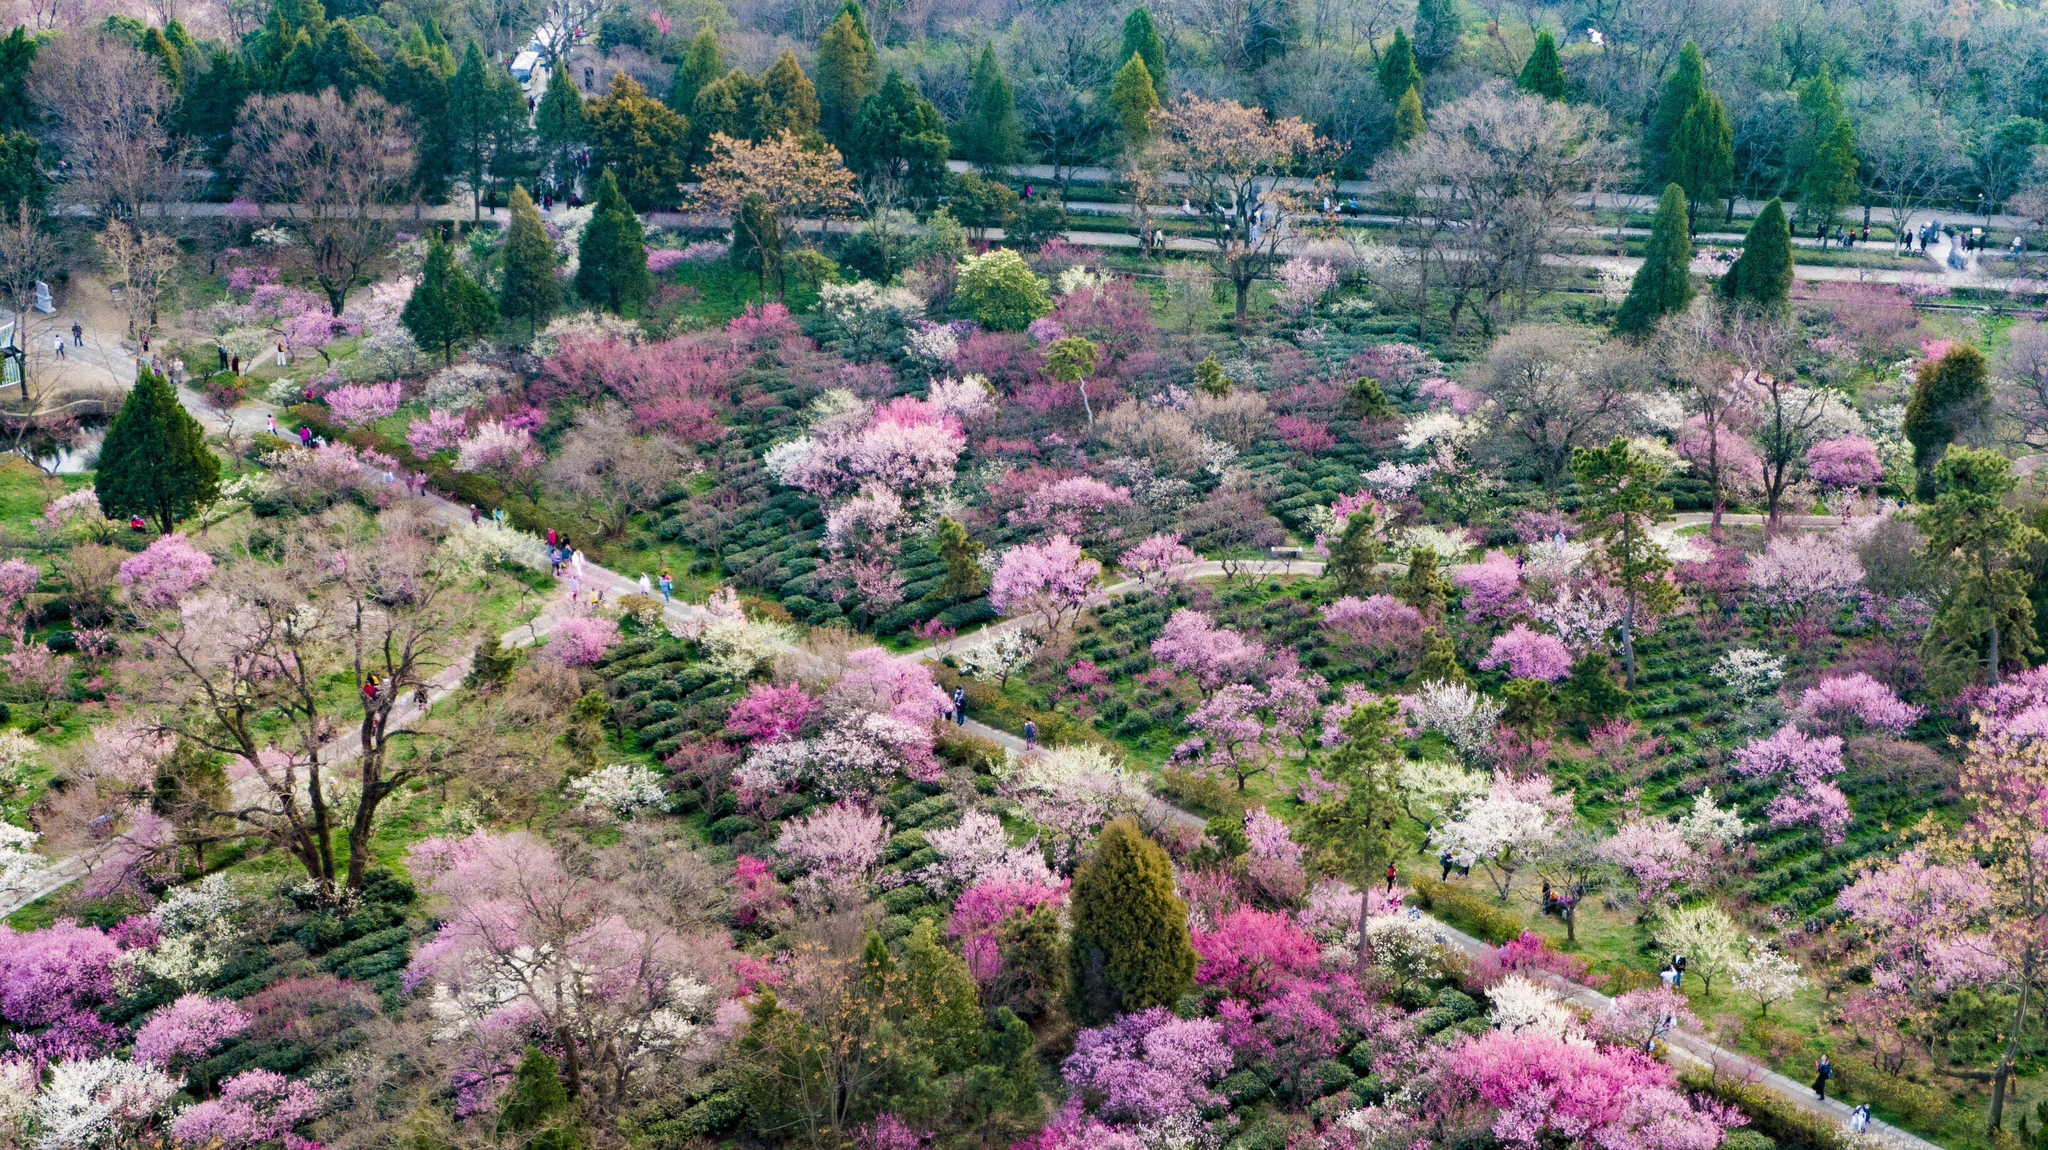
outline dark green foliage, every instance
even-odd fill
[[[674,204],[678,198],[690,141],[690,121],[651,97],[628,76],[616,74],[606,95],[586,105],[593,164],[604,167],[617,182],[625,200],[636,210],[649,210]]]
[[[531,337],[539,324],[550,318],[561,303],[561,292],[555,277],[555,250],[534,203],[523,187],[514,187],[510,205],[510,224],[503,252],[504,264],[499,309],[508,319],[525,319]]]
[[[937,109],[913,89],[900,73],[891,70],[879,89],[863,103],[848,146],[846,160],[867,186],[893,202],[920,202],[937,195],[943,185],[950,144]]]
[[[594,213],[583,234],[579,249],[579,264],[575,279],[576,290],[582,299],[623,315],[634,309],[650,294],[653,282],[648,271],[643,227],[637,215],[625,200],[612,173],[608,169],[599,176]]]
[[[501,67],[486,63],[478,45],[472,40],[448,85],[445,131],[436,143],[449,147],[451,168],[462,175],[471,186],[479,219],[483,198],[500,181],[521,175],[527,158],[523,151],[528,134],[525,100],[517,81]]]
[[[1854,124],[1846,115],[1836,119],[1812,156],[1802,185],[1801,214],[1809,221],[1819,221],[1823,227],[1832,222],[1840,211],[1854,202],[1858,187],[1858,163]]]
[[[992,44],[986,42],[973,70],[965,115],[959,127],[960,156],[987,168],[1009,163],[1023,152],[1023,129],[1015,107],[1014,94],[995,55]]]
[[[1667,186],[1660,201],[1644,256],[1616,318],[1616,330],[1625,335],[1639,337],[1648,334],[1662,317],[1681,311],[1693,297],[1689,269],[1692,253],[1685,189],[1674,183]]]
[[[497,306],[485,289],[455,264],[453,253],[437,236],[431,239],[422,274],[401,314],[402,322],[419,346],[443,351],[444,361],[452,364],[453,351],[490,332],[497,324]]]
[[[1395,587],[1395,596],[1422,613],[1425,619],[1441,618],[1452,585],[1440,569],[1440,558],[1434,550],[1426,547],[1417,547],[1411,550],[1406,573]]]
[[[1408,90],[1420,88],[1423,78],[1415,57],[1414,48],[1404,28],[1396,27],[1391,45],[1381,57],[1377,73],[1377,82],[1382,95],[1391,103],[1397,103]]]
[[[927,1046],[941,1073],[950,1073],[973,1064],[979,1054],[983,1017],[977,987],[961,956],[944,944],[938,924],[928,919],[918,923],[904,944],[899,968],[904,980],[904,993],[916,1009],[909,1019],[913,1036]]]
[[[1678,133],[1671,143],[1669,162],[1671,181],[1684,189],[1691,209],[1696,215],[1720,200],[1731,189],[1733,177],[1733,150],[1732,131],[1722,101],[1710,91],[1704,91],[1681,120]]]
[[[948,196],[948,207],[953,217],[977,240],[983,239],[988,228],[1009,228],[1018,211],[1019,197],[1006,184],[970,172],[957,174],[952,180]]]
[[[1427,124],[1423,111],[1419,87],[1411,87],[1399,98],[1394,119],[1394,135],[1396,143],[1407,143],[1423,135],[1427,129]]]
[[[505,650],[496,635],[487,635],[479,640],[473,656],[470,672],[464,679],[464,686],[471,689],[501,684],[508,680],[518,660],[517,652]]]
[[[1990,393],[1987,361],[1978,349],[1967,343],[1952,346],[1940,359],[1919,367],[1906,410],[1903,429],[1912,446],[1923,499],[1930,495],[1933,469],[1960,434],[1980,428],[1989,414]]]
[[[763,138],[787,134],[802,139],[816,131],[821,114],[815,85],[805,73],[793,51],[786,50],[761,74],[756,129]]]
[[[1994,451],[1958,446],[1949,449],[1934,471],[1934,503],[1918,518],[1932,555],[1947,557],[1954,578],[1924,641],[1934,663],[1967,660],[1974,683],[1976,667],[1983,666],[1994,684],[2007,662],[2024,666],[2036,647],[2035,621],[2023,557],[2043,539],[2006,500],[2018,486],[2009,460]]]
[[[1187,908],[1174,892],[1172,866],[1164,851],[1127,818],[1106,825],[1095,844],[1094,853],[1075,876],[1072,894],[1072,983],[1077,1014],[1085,1020],[1105,1020],[1119,1013],[1173,1004],[1191,987],[1196,962],[1187,927]]]
[[[1150,135],[1152,114],[1160,105],[1153,82],[1142,56],[1133,54],[1113,80],[1110,95],[1110,104],[1115,110],[1123,128],[1126,141],[1134,147],[1142,143]]]
[[[691,41],[676,65],[666,99],[667,106],[679,113],[689,114],[701,90],[725,72],[720,42],[716,33],[708,26],[701,29]]]
[[[1774,310],[1784,307],[1788,299],[1793,275],[1789,226],[1780,200],[1774,197],[1763,208],[1747,233],[1742,254],[1722,279],[1723,294],[1732,301],[1763,309]]]
[[[1531,679],[1511,679],[1505,685],[1501,694],[1504,705],[1502,722],[1530,738],[1539,738],[1549,734],[1556,720],[1557,710],[1549,684],[1541,680]]]
[[[177,522],[218,498],[220,464],[205,444],[203,430],[196,419],[183,409],[168,381],[146,367],[139,370],[137,382],[110,425],[101,448],[94,489],[102,510],[109,518],[124,519],[137,515],[153,521],[160,532],[169,534]]]
[[[585,1144],[581,1133],[568,1123],[571,1099],[561,1079],[557,1060],[537,1047],[528,1045],[501,1109],[498,1128],[501,1133],[525,1134],[528,1150],[575,1150]]]
[[[385,68],[378,56],[357,35],[352,25],[344,20],[331,23],[313,58],[311,91],[322,91],[332,86],[345,101],[361,89],[380,91],[386,79]]]
[[[942,516],[937,527],[937,551],[946,564],[946,575],[941,587],[943,593],[956,597],[976,594],[984,587],[985,581],[977,560],[985,548],[984,544],[971,538],[964,525],[949,516]]]
[[[543,155],[552,166],[555,180],[566,183],[573,174],[572,153],[589,140],[589,129],[585,101],[571,78],[565,62],[558,58],[552,69],[547,89],[536,111],[534,125]]]
[[[1001,971],[984,995],[985,1003],[1011,1009],[1026,1020],[1041,1018],[1066,996],[1068,965],[1057,910],[1046,905],[1030,915],[1010,918],[997,928],[997,942],[1002,961]]]
[[[827,28],[821,40],[817,57],[817,88],[820,107],[819,131],[830,141],[844,149],[849,146],[863,103],[875,89],[876,52],[857,0],[847,0],[840,13]]]
[[[184,72],[181,58],[177,50],[168,40],[160,28],[151,27],[145,31],[139,46],[142,52],[157,59],[159,67],[173,92],[181,90],[184,83]]]
[[[1401,757],[1395,745],[1397,703],[1388,699],[1357,705],[1341,724],[1343,738],[1326,762],[1327,779],[1339,790],[1307,806],[1304,841],[1317,851],[1318,871],[1341,875],[1362,890],[1370,888],[1395,853],[1394,827],[1401,811],[1396,776]]]
[[[779,279],[784,263],[783,245],[780,241],[780,225],[770,205],[757,193],[750,193],[741,202],[728,257],[735,266],[755,274],[765,294],[769,282]]]
[[[1325,572],[1332,584],[1332,593],[1337,596],[1366,596],[1379,584],[1375,569],[1382,556],[1383,548],[1375,533],[1375,517],[1367,511],[1355,511],[1348,518]]]
[[[1517,86],[1523,90],[1550,100],[1562,101],[1568,90],[1555,38],[1547,27],[1539,32],[1530,56],[1517,79]]]
[[[1570,675],[1558,693],[1558,702],[1561,713],[1570,719],[1596,724],[1625,712],[1630,696],[1614,681],[1607,654],[1593,650],[1573,663]]]
[[[1704,59],[1696,43],[1688,39],[1673,70],[1665,80],[1654,112],[1643,133],[1645,156],[1644,170],[1661,178],[1666,182],[1679,182],[1669,163],[1670,151],[1685,116],[1708,91]]]
[[[1424,73],[1434,72],[1456,53],[1462,31],[1462,20],[1456,0],[1419,0],[1415,18],[1414,52],[1417,64]]]
[[[1037,1079],[1039,1066],[1031,1033],[1025,1022],[1007,1005],[996,1008],[989,1026],[980,1036],[978,1063],[972,1067],[962,1087],[960,1102],[965,1125],[979,1133],[983,1145],[1001,1144],[1022,1133],[1022,1127],[1038,1117],[1043,1105]]]
[[[31,211],[39,213],[43,210],[47,196],[48,184],[38,165],[39,144],[32,136],[21,130],[0,130],[0,221],[17,220],[24,200]]]
[[[1451,637],[1440,628],[1432,626],[1425,629],[1422,638],[1422,652],[1414,678],[1417,683],[1441,682],[1464,682],[1467,677],[1457,658],[1455,644]]]
[[[37,54],[39,43],[29,35],[25,25],[16,25],[4,39],[0,39],[0,131],[25,129],[33,122],[36,105],[28,93],[26,81]]]
[[[1163,40],[1148,9],[1141,5],[1132,9],[1123,22],[1121,46],[1115,60],[1127,61],[1134,55],[1142,57],[1156,92],[1163,93],[1166,89],[1168,74]]]

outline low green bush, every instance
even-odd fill
[[[1452,925],[1468,930],[1481,939],[1498,945],[1518,938],[1524,928],[1521,919],[1491,903],[1480,893],[1418,876],[1412,883],[1417,903]]]

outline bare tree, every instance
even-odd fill
[[[690,453],[664,436],[636,436],[632,416],[621,406],[609,402],[577,411],[574,425],[547,469],[550,480],[578,501],[583,516],[605,539],[621,536],[633,515],[657,505],[664,493],[684,475]]]
[[[1625,393],[1614,386],[1613,376],[1599,370],[1597,361],[1619,353],[1596,345],[1565,327],[1529,324],[1511,329],[1494,345],[1475,382],[1496,408],[1492,429],[1496,449],[1531,466],[1553,503],[1570,465],[1573,449],[1607,441],[1619,429]]]
[[[1908,224],[1913,214],[1933,203],[1948,200],[1954,192],[1959,171],[1960,140],[1937,108],[1908,108],[1863,127],[1858,136],[1862,163],[1870,193],[1883,201],[1895,231],[1895,251],[1909,240]]]
[[[168,278],[178,265],[179,251],[176,243],[170,236],[136,227],[119,220],[111,220],[97,238],[109,272],[122,286],[122,301],[127,312],[129,336],[146,335],[155,330]]]
[[[1098,157],[1111,130],[1111,120],[1097,104],[1091,92],[1056,76],[1040,75],[1018,86],[1015,103],[1021,120],[1044,159],[1054,170],[1054,179],[1063,205],[1075,168],[1093,162]]]
[[[1466,307],[1475,309],[1488,335],[1502,316],[1518,316],[1549,280],[1549,264],[1566,232],[1586,222],[1578,197],[1604,188],[1622,167],[1618,151],[1601,139],[1605,120],[1597,111],[1546,101],[1496,85],[1437,110],[1427,134],[1404,149],[1385,154],[1372,170],[1398,209],[1402,258],[1411,269],[1417,294],[1418,329],[1425,325],[1431,292],[1443,292],[1451,301],[1449,321],[1455,329]]]
[[[1996,410],[2007,430],[2004,438],[2010,443],[2036,451],[2048,450],[2048,333],[2038,325],[2024,324],[2015,329],[1998,362]]]
[[[1761,465],[1761,480],[1767,507],[1766,537],[1774,536],[1784,498],[1797,478],[1797,469],[1814,440],[1814,433],[1832,413],[1841,411],[1841,400],[1834,390],[1804,385],[1791,369],[1790,354],[1797,333],[1782,319],[1745,315],[1731,308],[1726,318],[1725,344],[1733,361],[1739,365],[1756,415],[1755,440]]]
[[[157,61],[117,37],[96,31],[57,39],[40,49],[30,79],[31,96],[51,113],[46,134],[71,173],[58,187],[71,202],[87,205],[111,220],[133,220],[149,205],[173,202],[181,195],[190,150],[170,137],[168,119],[175,97]]]
[[[393,239],[393,206],[409,190],[415,161],[410,118],[367,89],[344,101],[330,88],[318,95],[290,94],[249,100],[237,125],[231,162],[244,172],[244,188],[254,198],[273,205],[301,231],[306,258],[336,317],[342,314],[349,291],[374,278],[375,265]]]
[[[1276,260],[1290,226],[1288,216],[1320,201],[1336,151],[1303,120],[1293,118],[1269,119],[1263,111],[1228,100],[1208,100],[1190,95],[1157,112],[1150,161],[1160,169],[1179,174],[1201,219],[1200,237],[1214,249],[1209,262],[1235,286],[1235,317],[1241,328],[1246,322],[1251,284]],[[1318,174],[1309,180],[1291,179],[1283,189],[1281,177],[1291,177],[1305,169]]]
[[[1743,439],[1756,428],[1760,404],[1755,377],[1735,366],[1726,343],[1721,310],[1708,300],[1697,300],[1684,314],[1661,325],[1656,351],[1665,374],[1689,392],[1695,414],[1679,441],[1679,451],[1709,483],[1711,503],[1710,537],[1717,542],[1722,538],[1722,521],[1729,491],[1755,487],[1760,479]]]
[[[35,285],[59,267],[55,238],[43,229],[43,218],[24,197],[10,221],[0,220],[0,299],[15,319],[15,345],[25,351],[33,347],[31,333]],[[22,397],[25,404],[34,405],[39,380],[33,380],[26,353],[20,362]]]

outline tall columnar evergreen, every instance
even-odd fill
[[[1568,88],[1555,38],[1547,27],[1539,32],[1531,54],[1517,80],[1518,88],[1549,100],[1560,101],[1566,97]]]
[[[1398,104],[1404,93],[1412,89],[1419,89],[1423,81],[1411,42],[1404,28],[1396,27],[1391,44],[1380,60],[1376,78],[1381,94],[1391,103]]]
[[[1115,110],[1128,144],[1135,148],[1150,135],[1152,113],[1160,106],[1149,72],[1142,56],[1134,53],[1118,72],[1111,88],[1110,103]]]
[[[627,201],[641,211],[675,203],[685,171],[690,127],[688,120],[647,95],[640,85],[624,73],[615,74],[607,95],[588,104],[589,133],[593,154],[592,164],[602,165],[613,174]]]
[[[28,94],[27,81],[39,48],[39,41],[29,36],[25,26],[17,25],[0,43],[0,130],[25,129],[32,123],[36,106]]]
[[[376,53],[357,34],[353,26],[343,19],[331,23],[314,56],[310,91],[321,91],[331,87],[345,100],[361,89],[380,91],[386,80],[386,69]]]
[[[2029,551],[2042,545],[2043,538],[2007,500],[2018,485],[2009,460],[1997,452],[1960,446],[1949,450],[1934,472],[1934,503],[1917,518],[1928,536],[1928,553],[1950,562],[1955,578],[1927,633],[1926,645],[1940,652],[1936,662],[1963,662],[1971,669],[1966,682],[1976,682],[1975,668],[1986,667],[1990,684],[1996,684],[2005,663],[2024,665],[2036,646],[2035,622],[2024,560]]]
[[[466,178],[474,196],[476,218],[480,219],[484,196],[495,182],[518,175],[521,137],[528,133],[525,100],[518,83],[501,67],[487,63],[475,41],[469,42],[460,64],[449,83],[444,144],[452,149],[451,169]]]
[[[1831,69],[1824,64],[1818,72],[1797,88],[1797,102],[1800,114],[1800,127],[1787,158],[1785,175],[1788,186],[1803,191],[1807,172],[1834,131],[1837,123],[1847,117],[1846,106],[1832,77]]]
[[[1414,50],[1417,63],[1424,73],[1431,73],[1444,64],[1456,53],[1462,33],[1462,19],[1457,0],[1419,0],[1415,18]]]
[[[1117,59],[1127,61],[1133,54],[1143,58],[1147,72],[1153,83],[1156,94],[1165,95],[1168,72],[1163,40],[1148,9],[1141,5],[1133,8],[1123,23],[1121,45]]]
[[[864,101],[877,89],[877,55],[857,0],[846,0],[845,6],[823,34],[818,52],[816,85],[820,108],[819,130],[830,141],[844,149],[851,138]]]
[[[1616,318],[1616,330],[1625,335],[1640,337],[1649,333],[1662,317],[1682,310],[1694,295],[1688,268],[1693,254],[1685,190],[1675,183],[1668,185],[1663,193],[1642,262]]]
[[[1665,80],[1650,122],[1643,134],[1644,170],[1668,182],[1680,182],[1670,167],[1670,150],[1685,116],[1708,90],[1704,58],[1695,42],[1688,40],[1673,71]]]
[[[1075,875],[1072,891],[1071,983],[1078,1015],[1088,1021],[1105,1020],[1120,1013],[1173,1004],[1191,987],[1196,963],[1187,925],[1187,907],[1175,893],[1171,861],[1160,847],[1145,836],[1134,821],[1124,817],[1107,824],[1096,842],[1093,854]]]
[[[146,30],[138,47],[143,53],[157,59],[159,68],[173,92],[182,91],[185,80],[183,62],[177,50],[159,28],[153,27]]]
[[[690,113],[699,91],[725,72],[720,41],[716,33],[708,26],[700,30],[687,46],[673,73],[665,101],[672,110],[686,115]]]
[[[881,86],[864,104],[845,153],[848,165],[882,195],[918,201],[937,194],[942,187],[951,144],[937,109],[908,83],[899,72],[891,71]]]
[[[1332,585],[1332,594],[1337,597],[1363,597],[1372,593],[1378,583],[1376,568],[1384,550],[1377,537],[1375,516],[1369,511],[1353,511],[1348,518],[1325,573]]]
[[[1936,360],[1920,365],[1905,413],[1903,430],[1913,449],[1921,496],[1931,496],[1934,469],[1957,437],[1982,425],[1990,410],[1989,368],[1982,353],[1970,344],[1957,344]]]
[[[490,332],[497,323],[497,306],[485,289],[455,264],[453,251],[436,236],[431,240],[422,275],[400,315],[404,325],[419,347],[443,351],[444,362],[451,363],[454,350]],[[527,199],[527,211],[532,212],[531,199]]]
[[[1394,139],[1397,144],[1405,144],[1423,135],[1428,128],[1422,105],[1419,86],[1411,86],[1401,96],[1397,105],[1394,121]]]
[[[514,187],[510,202],[510,223],[504,247],[504,265],[499,310],[506,318],[526,321],[530,338],[537,330],[538,325],[551,317],[561,303],[561,292],[555,276],[555,250],[533,201],[523,187]]]
[[[788,133],[801,139],[808,136],[818,128],[820,108],[815,85],[805,73],[793,51],[787,49],[762,73],[759,82],[755,129],[763,139]]]
[[[962,156],[986,168],[1009,163],[1023,152],[1023,128],[1016,110],[1013,90],[1004,75],[991,44],[986,42],[973,71],[965,116],[959,131]]]
[[[1840,211],[1854,202],[1858,186],[1858,160],[1854,124],[1845,114],[1836,119],[1811,156],[1802,181],[1801,212],[1806,219],[1825,227],[1834,221]]]
[[[593,216],[586,226],[579,244],[579,264],[575,277],[576,292],[584,300],[623,315],[636,308],[652,291],[652,279],[648,269],[642,223],[624,198],[611,172],[605,169],[599,177]]]
[[[164,377],[145,367],[139,370],[136,384],[111,423],[101,446],[95,478],[95,494],[105,515],[116,520],[137,516],[152,521],[162,534],[173,531],[177,522],[213,502],[219,495],[220,463],[206,446],[202,426],[180,404],[173,388]]]
[[[1742,254],[1722,279],[1723,294],[1732,301],[1766,309],[1782,308],[1788,300],[1793,274],[1789,225],[1780,200],[1774,197],[1762,209],[1746,235]]]
[[[573,152],[589,142],[589,126],[585,101],[572,80],[565,62],[558,58],[554,63],[547,88],[536,111],[534,124],[544,158],[552,166],[555,181],[566,184],[574,177]]]
[[[1670,182],[1684,189],[1694,219],[1725,196],[1733,185],[1732,133],[1722,101],[1710,91],[1703,91],[1682,119],[1677,134],[1671,142],[1669,160]]]

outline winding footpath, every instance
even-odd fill
[[[1676,1064],[1707,1069],[1721,1077],[1758,1085],[1808,1113],[1847,1127],[1851,1108],[1837,1100],[1818,1101],[1809,1087],[1696,1035],[1673,1031],[1664,1044],[1667,1058]],[[1201,561],[1174,570],[1176,581],[1233,575],[1252,579],[1320,575],[1323,561],[1285,558],[1245,562]],[[8,916],[88,875],[95,859],[89,854],[53,861],[29,888],[0,894],[0,917]],[[470,668],[470,656],[463,654],[428,681],[426,707],[402,702],[391,720],[391,729],[407,729],[460,687]],[[181,388],[180,399],[211,432],[254,426],[279,410],[267,403],[251,402],[224,414],[207,407],[197,394]],[[567,595],[549,595],[537,617],[503,634],[500,641],[510,647],[540,643],[558,622],[578,609]],[[974,633],[927,646],[911,653],[921,660],[936,661],[999,632],[1035,625],[1033,617],[1012,617]],[[1872,1144],[1894,1150],[1940,1150],[1937,1144],[1872,1118],[1865,1138]],[[1565,998],[1596,1014],[1609,1008],[1612,1000],[1597,990],[1539,971]],[[637,581],[586,560],[582,580],[617,597],[640,592]],[[1037,753],[1016,735],[971,718],[960,728],[1019,757]],[[1157,825],[1204,826],[1202,818],[1148,794],[1143,815]],[[1426,915],[1442,942],[1472,958],[1493,952],[1493,946]],[[811,651],[790,645],[784,651],[807,678],[825,679],[836,675],[843,667]],[[324,745],[322,763],[327,769],[348,762],[360,748],[353,730]],[[673,624],[701,623],[710,616],[702,606],[677,601],[665,605],[665,616]],[[452,524],[468,519],[467,509],[433,493],[426,500],[435,517]],[[1831,529],[1841,527],[1841,520],[1832,517],[1784,516],[1781,523]],[[1710,517],[1702,513],[1685,513],[1666,523],[1669,531],[1705,524]],[[246,779],[235,789],[238,802],[262,797],[261,782]],[[1105,596],[1142,588],[1137,580],[1124,580],[1102,588]],[[1762,523],[1762,515],[1727,514],[1723,523]],[[119,376],[119,361],[102,349],[103,365]],[[132,386],[134,368],[131,360],[125,373]]]

